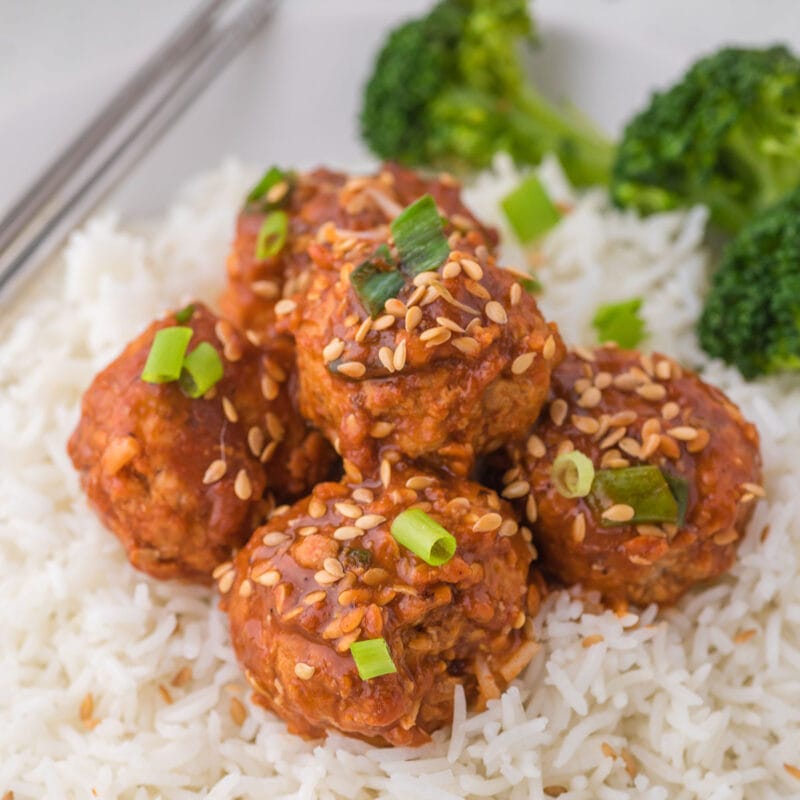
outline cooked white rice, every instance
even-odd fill
[[[188,187],[160,226],[136,234],[105,213],[76,233],[58,262],[0,331],[0,788],[20,798],[359,798],[539,798],[566,788],[565,799],[800,798],[800,779],[784,766],[800,767],[800,462],[800,390],[795,380],[744,383],[733,370],[706,364],[706,377],[727,391],[761,430],[769,502],[760,504],[732,575],[690,595],[676,609],[616,616],[565,592],[552,595],[537,622],[543,647],[523,678],[484,714],[468,715],[458,694],[453,731],[441,731],[430,746],[414,749],[378,749],[338,736],[313,744],[287,734],[281,721],[251,705],[228,642],[226,624],[210,590],[151,580],[129,567],[120,546],[89,511],[64,448],[77,417],[79,398],[94,374],[152,317],[196,294],[211,300],[218,291],[235,209],[253,173],[232,162]],[[544,244],[544,306],[571,341],[592,341],[589,321],[598,302],[641,294],[653,346],[693,364],[704,364],[692,332],[707,261],[701,244],[705,219],[702,209],[642,219],[612,210],[601,191],[574,198],[553,163],[541,170],[553,193],[575,207]],[[484,177],[469,195],[477,210],[497,222],[496,198],[514,179],[509,168],[500,163],[497,175]],[[173,686],[174,677],[187,665],[193,672],[186,685]],[[238,700],[248,712],[242,725],[235,723]],[[584,648],[582,640],[597,633],[603,642]]]

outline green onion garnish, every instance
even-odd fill
[[[572,451],[556,457],[551,469],[551,479],[556,490],[563,496],[567,498],[586,497],[591,490],[593,481],[595,477],[595,471],[592,461],[585,455],[579,451]]]
[[[678,505],[678,510],[676,523],[680,527],[684,526],[689,499],[689,486],[688,482],[684,477],[676,475],[665,470],[661,471]]]
[[[202,396],[222,378],[224,370],[222,362],[215,348],[207,342],[201,342],[193,351],[183,359],[183,370],[180,375],[180,388],[189,398],[197,398]]]
[[[254,203],[262,199],[272,187],[288,177],[282,170],[275,166],[271,166],[258,182],[251,190],[246,198],[246,204]]]
[[[370,258],[359,265],[350,275],[350,281],[355,291],[368,313],[375,318],[383,312],[385,301],[396,296],[405,281],[403,274],[396,269],[389,248],[383,243],[376,250]],[[388,265],[388,270],[382,267]]]
[[[604,509],[617,504],[624,504],[632,507],[635,513],[632,519],[621,523],[602,518],[602,525],[606,526],[664,522],[677,523],[679,519],[679,506],[661,469],[652,465],[643,465],[617,469],[597,470],[589,500],[595,511],[600,515]]]
[[[156,333],[141,375],[142,380],[149,383],[165,383],[177,380],[180,376],[186,350],[193,333],[190,327],[172,326],[160,330]]]
[[[423,272],[437,269],[447,258],[451,251],[444,233],[442,223],[434,199],[427,193],[405,209],[391,224],[391,231],[400,260],[403,272],[412,277]]]
[[[420,509],[408,509],[397,516],[392,523],[390,530],[395,539],[431,566],[439,566],[449,561],[454,555],[457,543],[455,537]]]
[[[520,278],[519,282],[524,290],[529,294],[537,294],[541,292],[543,288],[539,280],[533,277],[528,278]]]
[[[525,244],[538,238],[559,222],[561,215],[535,174],[530,174],[513,190],[501,200],[501,205],[512,228],[520,241]]]
[[[376,677],[397,672],[386,642],[384,638],[376,638],[352,643],[349,648],[356,665],[359,675],[364,680],[369,680]]]
[[[629,300],[599,306],[592,321],[592,325],[597,333],[598,341],[602,342],[613,341],[623,348],[628,349],[636,348],[647,335],[644,323],[638,313],[642,304],[641,298],[633,298]]]
[[[182,325],[191,320],[192,317],[196,309],[195,304],[191,303],[175,313],[175,317],[177,322]]]
[[[269,213],[262,224],[257,237],[255,249],[255,258],[260,261],[276,255],[280,252],[286,241],[288,230],[288,215],[283,211],[278,210]]]

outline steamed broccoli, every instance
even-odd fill
[[[800,60],[782,46],[760,49],[725,48],[695,63],[681,81],[663,93],[654,95],[649,106],[628,123],[618,149],[611,186],[614,200],[619,206],[632,206],[649,213],[700,203],[708,206],[715,224],[734,233],[755,213],[769,206],[800,183]]]
[[[699,325],[700,342],[708,353],[738,367],[742,374],[749,379],[758,375],[786,370],[800,370],[800,188],[749,222],[727,246],[713,281]]]
[[[583,119],[555,109],[527,82],[518,52],[520,41],[533,38],[533,25],[525,0],[442,0],[425,17],[409,21],[391,32],[379,55],[365,91],[361,119],[362,136],[374,154],[414,166],[435,166],[461,171],[477,170],[489,166],[495,153],[505,150],[519,163],[536,165],[547,152],[556,153],[573,183],[583,185],[607,182],[613,152],[610,143]]]

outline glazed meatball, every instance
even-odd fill
[[[460,185],[448,175],[427,179],[410,170],[388,163],[376,176],[354,177],[326,169],[290,175],[274,187],[268,195],[274,202],[268,204],[270,208],[281,206],[288,216],[287,239],[279,253],[266,259],[256,259],[256,248],[259,232],[269,211],[265,206],[266,198],[256,202],[246,203],[237,220],[235,239],[227,262],[228,284],[220,302],[223,314],[240,328],[266,341],[274,340],[275,305],[280,299],[302,291],[313,263],[308,253],[309,245],[334,239],[345,246],[353,233],[374,242],[383,241],[389,236],[388,224],[401,209],[426,193],[430,193],[443,211],[464,228],[474,230],[478,241],[493,247],[497,241],[496,231],[481,226],[460,200]]]
[[[121,539],[132,565],[156,577],[208,580],[213,569],[246,541],[255,526],[275,504],[305,493],[316,481],[328,477],[335,455],[319,433],[309,429],[292,406],[287,383],[290,367],[281,351],[258,350],[225,322],[198,303],[187,325],[193,330],[189,351],[202,341],[214,345],[224,364],[224,377],[203,398],[191,399],[183,394],[177,383],[147,384],[140,377],[157,330],[178,324],[173,314],[154,324],[136,338],[112,364],[99,373],[83,398],[81,419],[69,442],[68,450],[90,501],[106,525]]]
[[[375,320],[366,311],[350,280],[356,260],[323,259],[307,291],[286,307],[288,326],[296,337],[301,412],[336,443],[340,453],[365,473],[373,471],[382,450],[395,450],[407,457],[466,476],[477,457],[524,433],[535,420],[547,396],[551,371],[564,354],[557,327],[544,321],[533,298],[523,289],[516,274],[497,266],[486,247],[479,245],[473,252],[456,246],[438,270],[423,272],[405,284]],[[449,241],[469,248],[469,242],[455,231]]]
[[[511,508],[492,491],[466,480],[441,477],[396,465],[383,470],[383,482],[318,484],[312,494],[260,527],[232,564],[221,565],[216,571],[236,653],[255,692],[254,699],[283,718],[292,732],[315,738],[333,729],[380,744],[417,745],[428,740],[431,732],[452,721],[454,684],[462,684],[471,706],[495,698],[528,663],[537,649],[527,617],[536,613],[540,600],[539,588],[526,580],[532,558],[528,530],[519,528]],[[408,508],[420,508],[458,540],[454,556],[441,566],[430,566],[399,543],[389,531],[394,519]],[[350,650],[352,643],[379,638],[385,640],[397,672],[362,681]]]
[[[504,495],[515,500],[534,527],[534,539],[544,568],[562,582],[600,591],[608,601],[672,604],[696,582],[712,578],[729,569],[757,498],[762,495],[759,442],[756,430],[721,392],[662,354],[646,355],[606,347],[595,350],[575,349],[555,371],[549,405],[528,439],[509,448],[512,465],[504,475]],[[590,458],[595,470],[615,470],[654,464],[673,487],[684,486],[685,518],[683,524],[630,521],[637,502],[612,502],[600,493],[597,472],[589,495],[570,499],[557,491],[552,468],[558,455],[575,449]],[[619,480],[623,473],[603,473]]]

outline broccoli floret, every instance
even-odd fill
[[[764,374],[788,370],[800,371],[800,188],[750,221],[727,246],[713,280],[699,324],[700,343],[708,353],[738,367],[742,374],[749,379]]]
[[[800,183],[800,60],[784,47],[776,46],[766,49],[725,48],[695,63],[680,81],[665,92],[654,94],[649,106],[629,122],[617,151],[612,180],[612,195],[617,205],[635,207],[646,214],[700,203],[708,206],[715,224],[734,233],[754,214],[772,204]]]
[[[423,18],[411,20],[392,31],[378,57],[364,94],[361,122],[362,137],[376,155],[413,166],[441,167],[457,171],[479,170],[489,166],[495,153],[506,151],[520,164],[537,164],[547,152],[556,153],[573,183],[580,186],[607,182],[613,153],[612,145],[586,121],[557,110],[528,83],[517,51],[521,41],[533,39],[533,25],[525,0],[442,0]]]

